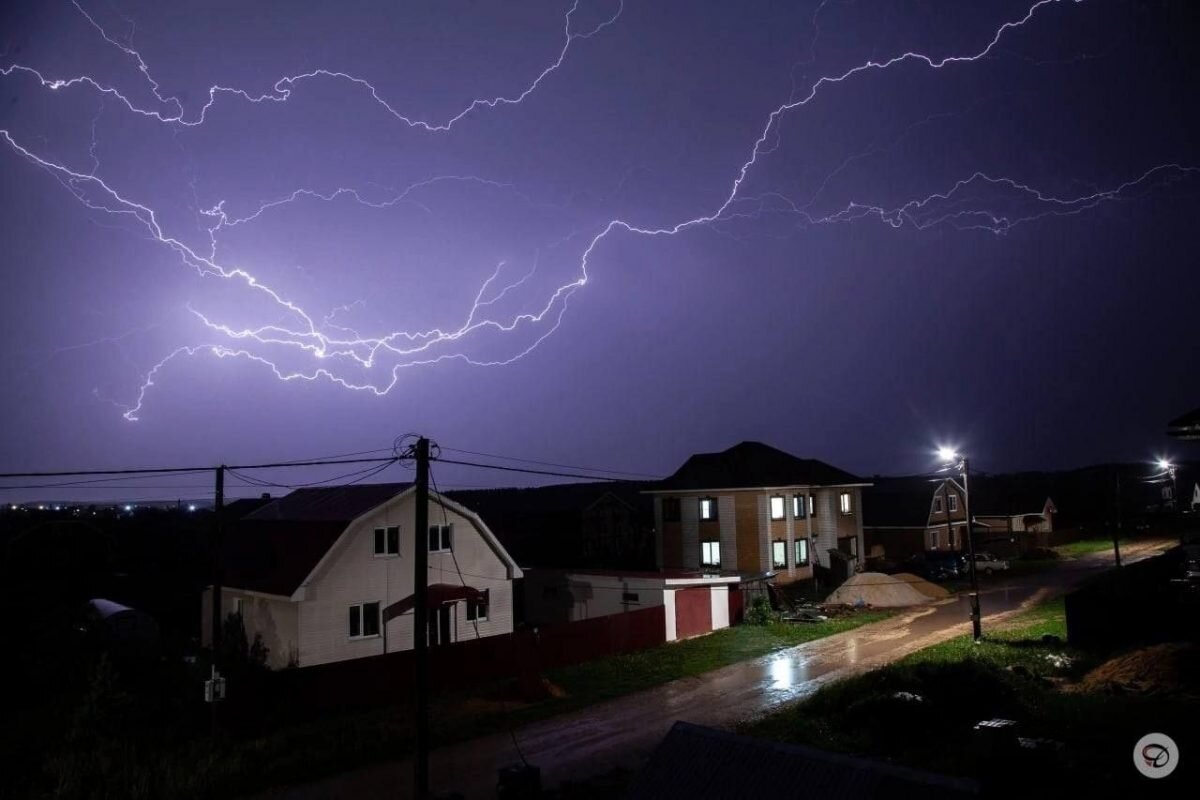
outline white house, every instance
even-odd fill
[[[259,634],[269,649],[268,664],[274,668],[294,665],[302,667],[414,648],[413,611],[415,508],[414,488],[407,483],[301,489],[265,505],[230,525],[224,557],[225,579],[221,597],[224,613],[240,613],[249,638]],[[477,514],[430,491],[427,531],[419,532],[429,546],[429,642],[435,646],[513,631],[513,581],[523,575],[519,567]],[[205,591],[202,632],[205,645],[211,639],[211,586]]]

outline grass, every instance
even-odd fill
[[[1183,752],[1196,744],[1179,740],[1194,737],[1196,708],[1193,704],[1159,698],[1059,692],[1057,684],[1078,678],[1100,659],[1064,645],[1066,631],[1063,601],[1059,599],[1036,607],[977,644],[965,635],[916,652],[888,666],[824,687],[809,699],[742,727],[750,735],[864,755],[938,772],[980,778],[991,790],[1030,790],[1044,785],[1030,779],[1071,783],[1075,788],[1093,787],[1107,791],[1126,786],[1134,797],[1146,789],[1130,763],[1133,743],[1147,731],[1165,731],[1176,738]],[[1001,740],[973,730],[976,722],[994,718],[1016,720],[1020,736],[1049,739],[1064,743],[1063,750],[1033,752],[1017,748],[1010,737]],[[1008,787],[1006,781],[1026,782]]]
[[[1053,549],[1064,557],[1077,557],[1106,551],[1110,553],[1113,551],[1113,542],[1111,538],[1095,538],[1082,540],[1058,546]],[[1130,544],[1130,539],[1122,539],[1118,541],[1122,545]]]

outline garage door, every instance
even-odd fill
[[[707,587],[692,588],[675,590],[676,636],[680,639],[710,632],[712,628],[712,613],[710,593]]]

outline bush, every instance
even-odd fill
[[[753,600],[750,608],[746,614],[746,622],[753,625],[766,625],[770,623],[772,619],[772,611],[768,599],[762,595],[758,595]]]

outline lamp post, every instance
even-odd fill
[[[1168,458],[1159,458],[1157,465],[1161,471],[1170,477],[1172,489],[1170,499],[1171,510],[1174,511],[1177,507],[1177,496],[1176,467]]]
[[[941,447],[938,452],[946,470],[958,470],[963,480],[964,498],[964,514],[966,518],[966,534],[968,549],[968,569],[970,584],[970,601],[973,638],[976,643],[980,642],[982,637],[980,604],[976,565],[972,518],[970,512],[969,459],[960,456],[953,448]],[[947,526],[950,531],[952,524],[947,508]]]

